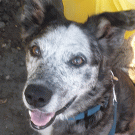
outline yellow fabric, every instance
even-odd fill
[[[119,11],[124,10],[126,10],[135,9],[135,0],[61,0],[63,1],[64,9],[64,14],[67,19],[70,20],[78,22],[83,23],[87,20],[88,16],[95,15],[93,14],[98,14],[106,11],[111,12]],[[125,35],[125,38],[128,39],[135,31],[127,31]]]

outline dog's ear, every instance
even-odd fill
[[[60,14],[53,5],[52,2],[52,0],[26,0],[25,3],[22,14],[21,24],[22,26],[22,35],[21,35],[23,39],[24,39],[35,32],[36,31],[42,26],[43,28],[43,24],[45,27],[49,22],[54,21],[58,18],[62,17],[61,16]]]
[[[129,10],[131,11],[126,11],[111,13],[108,12],[104,13],[94,16],[90,17],[86,23],[84,25],[85,29],[87,28],[91,34],[95,36],[99,44],[99,47],[103,55],[108,56],[106,57],[111,57],[114,52],[115,51],[123,44],[124,40],[124,34],[126,30],[131,30],[135,29],[135,10]]]

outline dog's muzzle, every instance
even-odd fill
[[[62,113],[68,108],[69,108],[69,106],[73,103],[76,98],[75,96],[74,98],[69,101],[63,108],[59,110],[55,113],[54,112],[52,113],[48,113],[42,112],[38,110],[34,110],[30,111],[29,109],[29,113],[31,118],[31,125],[34,129],[41,130],[46,128],[51,125],[54,121],[57,115],[61,114]]]

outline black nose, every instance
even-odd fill
[[[29,104],[37,108],[39,107],[43,107],[44,106],[48,103],[51,98],[52,94],[52,91],[47,89],[48,88],[38,85],[28,85],[26,89],[24,95],[25,93],[26,100],[28,103]]]

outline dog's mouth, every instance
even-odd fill
[[[69,108],[69,106],[73,103],[76,98],[75,96],[74,98],[69,101],[64,107],[56,112],[49,113],[43,112],[40,111],[36,109],[37,110],[29,110],[29,112],[31,119],[31,125],[34,129],[39,130],[45,129],[47,127],[51,125],[54,121],[57,115],[61,114],[62,113],[68,108]]]
[[[47,113],[41,112],[38,110],[32,110],[34,111],[29,111],[29,112],[31,119],[31,126],[34,128],[39,130],[42,129],[46,128],[49,123],[50,126],[51,122],[50,124],[51,120],[53,122],[52,120],[55,115],[55,113]]]

